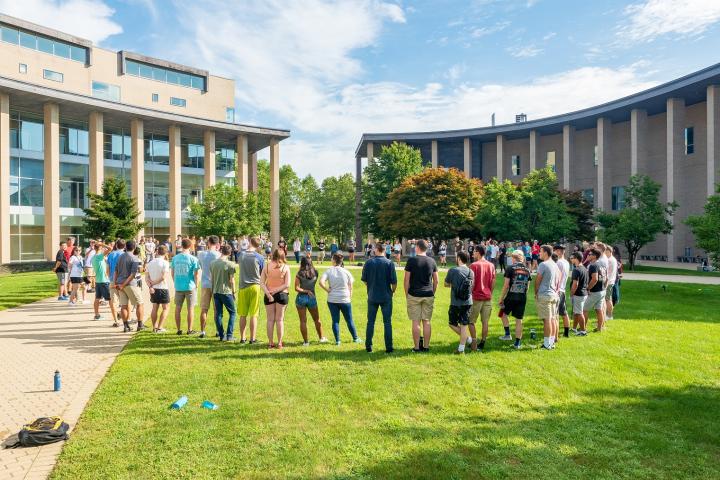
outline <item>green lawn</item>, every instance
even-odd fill
[[[11,308],[57,295],[57,280],[55,275],[51,272],[33,272],[29,273],[23,273],[9,274],[0,276],[0,310]]]
[[[294,307],[288,308],[286,350],[267,351],[263,324],[258,345],[250,346],[151,333],[137,334],[117,360],[91,400],[60,458],[52,479],[308,479],[362,479],[573,478],[593,479],[638,478],[714,478],[720,470],[720,315],[720,287],[674,284],[664,293],[659,283],[626,281],[621,304],[606,333],[561,340],[556,351],[541,351],[529,337],[524,350],[514,351],[496,337],[503,332],[494,311],[487,354],[450,355],[458,340],[445,324],[449,293],[443,288],[436,302],[432,351],[426,354],[410,353],[411,339],[403,295],[397,294],[394,317],[395,355],[382,352],[382,328],[378,324],[375,342],[379,352],[367,354],[361,346],[351,343],[346,327],[342,325],[343,346],[316,344],[303,349]],[[365,325],[364,289],[358,287],[354,295],[354,314],[363,338]],[[183,393],[191,399],[182,411],[170,411],[167,407]],[[532,300],[528,302],[527,328],[540,329]],[[321,295],[321,316],[327,336],[331,337],[329,315]],[[198,405],[207,398],[221,406],[217,411],[202,410]]]

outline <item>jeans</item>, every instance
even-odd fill
[[[294,254],[296,262],[296,263],[300,263],[300,251],[295,251]]]
[[[227,338],[228,339],[232,339],[236,314],[235,299],[234,295],[230,294],[225,294],[215,293],[213,296],[214,300],[215,318],[216,329],[221,339]],[[227,309],[229,316],[227,331],[224,330],[222,317],[223,313],[223,306]]]
[[[621,298],[620,291],[620,286],[621,282],[620,278],[617,278],[616,283],[615,283],[612,295],[612,304],[615,305],[619,303]]]
[[[366,349],[371,349],[373,344],[372,342],[375,324],[378,308],[380,309],[382,314],[384,327],[384,338],[386,351],[393,351],[392,326],[391,322],[392,318],[392,299],[391,299],[384,303],[368,302],[368,321],[366,329],[366,342],[365,340]]]
[[[340,328],[339,324],[340,320],[340,312],[344,317],[353,340],[357,339],[357,333],[352,316],[352,307],[351,303],[335,303],[327,302],[332,320],[332,329],[336,342],[340,342]]]

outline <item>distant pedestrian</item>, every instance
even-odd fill
[[[117,260],[113,282],[117,291],[118,298],[121,309],[121,317],[124,327],[124,332],[126,333],[131,331],[129,324],[130,310],[130,306],[134,306],[137,317],[137,331],[145,330],[144,320],[143,295],[138,277],[140,262],[134,252],[136,248],[136,244],[134,240],[128,240],[125,244],[125,251]]]
[[[570,264],[565,258],[565,246],[558,244],[553,247],[554,252],[558,258],[556,263],[559,269],[560,274],[558,294],[559,298],[558,303],[558,322],[560,317],[563,319],[563,337],[569,337],[570,321],[567,309],[566,295],[567,281],[570,276]]]
[[[484,351],[489,331],[489,322],[492,311],[492,296],[495,284],[496,272],[495,266],[486,259],[486,251],[484,245],[477,245],[474,249],[474,261],[469,267],[472,271],[474,275],[474,282],[472,291],[473,303],[470,311],[469,326],[472,350],[477,350]],[[480,340],[478,341],[476,326],[478,318],[481,322],[481,331]],[[509,333],[509,328],[505,327],[505,335],[499,338],[502,340],[511,340]]]
[[[210,306],[215,304],[214,298],[212,281],[210,269],[211,264],[221,256],[220,251],[219,238],[215,235],[209,235],[207,241],[205,251],[198,252],[197,256],[201,271],[200,296],[200,305],[201,309],[200,318],[200,325],[201,331],[199,337],[204,338],[206,334],[205,332]],[[235,254],[239,254],[239,242],[235,237],[228,246],[231,250],[230,256],[235,257]]]
[[[588,272],[586,268],[582,263],[583,257],[578,250],[571,255],[571,261],[573,265],[572,275],[571,292],[573,315],[573,330],[577,336],[587,336],[586,325],[586,319],[584,315],[584,308],[588,295],[587,284],[588,286]]]
[[[559,297],[558,290],[560,275],[560,271],[555,263],[552,259],[552,248],[548,245],[543,245],[540,249],[539,258],[541,262],[538,266],[535,287],[536,307],[538,316],[543,322],[543,329],[544,335],[542,348],[550,350],[554,348],[558,333],[556,317]]]
[[[110,284],[109,271],[106,259],[110,251],[109,247],[98,241],[94,244],[95,253],[92,258],[92,266],[95,273],[96,281],[95,287],[94,314],[94,320],[102,320],[99,310],[102,301],[110,302]]]
[[[69,281],[68,263],[65,255],[65,251],[67,247],[67,243],[63,241],[59,245],[59,249],[56,255],[53,271],[56,275],[58,282],[58,301],[65,301],[69,300],[67,289],[67,285]]]
[[[257,319],[264,294],[261,284],[261,273],[264,267],[265,261],[262,255],[256,251],[260,246],[260,237],[250,237],[249,246],[245,254],[241,257],[240,266],[240,283],[237,298],[237,311],[240,321],[241,344],[247,341],[245,335],[246,328],[249,318],[250,336],[249,343],[253,344],[257,342],[256,335],[257,323]]]
[[[468,331],[469,319],[469,313],[473,303],[472,292],[474,281],[474,273],[467,266],[469,259],[467,253],[463,251],[459,251],[456,255],[456,260],[457,266],[450,269],[444,281],[444,285],[451,288],[450,306],[448,312],[448,319],[450,328],[459,335],[459,344],[455,353],[460,354],[464,353],[468,341],[471,341]]]

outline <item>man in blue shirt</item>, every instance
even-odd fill
[[[200,272],[200,265],[197,259],[189,253],[191,245],[191,240],[185,237],[181,242],[181,247],[182,251],[177,253],[171,260],[171,270],[174,282],[175,290],[175,318],[177,329],[177,335],[182,335],[181,324],[181,315],[183,304],[187,299],[187,334],[190,335],[197,333],[192,329],[194,308],[196,301],[196,287],[199,282]]]
[[[392,298],[397,286],[397,278],[393,262],[384,257],[385,247],[379,242],[375,244],[376,255],[364,263],[361,280],[367,285],[368,299],[368,321],[366,331],[366,352],[372,352],[372,342],[378,307],[382,312],[384,327],[384,337],[386,353],[393,353],[392,327],[391,323],[392,311]]]
[[[115,276],[115,271],[118,259],[124,252],[126,244],[125,240],[119,238],[115,243],[112,251],[108,255],[106,260],[109,270],[109,277],[111,284]],[[114,285],[111,285],[110,292],[110,299],[109,304],[113,321],[113,327],[117,328],[119,325],[120,316],[117,307],[119,304],[118,292]]]

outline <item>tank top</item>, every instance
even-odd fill
[[[266,284],[269,289],[274,289],[284,285],[286,276],[289,274],[289,269],[286,264],[279,265],[275,262],[270,262],[267,268],[267,277]],[[288,293],[287,288],[282,291]]]

